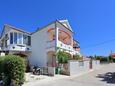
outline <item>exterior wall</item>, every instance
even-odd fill
[[[90,66],[89,61],[81,61],[83,62],[79,61],[75,61],[71,60],[68,62],[68,65],[69,69],[68,67],[69,75],[73,75],[80,74],[86,72],[88,72],[90,70]],[[92,69],[98,69],[100,66],[100,61],[98,60],[93,60],[92,63]]]
[[[100,66],[100,61],[98,60],[94,60],[93,59],[92,64],[93,69],[98,69]]]
[[[8,27],[4,27],[4,32],[3,30],[1,41],[5,36],[5,34],[8,34],[8,38],[9,37],[9,33],[13,30]],[[10,39],[7,40],[7,45],[11,44],[10,43]],[[3,48],[5,48],[5,44],[4,42]]]
[[[31,46],[32,50],[31,57],[29,58],[31,65],[37,65],[41,67],[46,67],[47,65],[47,53],[50,49],[50,51],[56,50],[53,48],[53,49],[47,46],[49,46],[48,40],[49,42],[48,31],[47,33],[48,29],[49,28],[53,28],[56,26],[53,24],[51,25],[49,25],[49,26],[38,31],[32,34],[31,39],[32,41],[31,42],[32,48]]]
[[[73,75],[80,74],[84,72],[89,71],[89,61],[82,61],[84,62],[78,61],[69,61],[68,66],[69,66],[68,71],[69,71],[69,75]]]
[[[11,32],[15,32],[25,34],[29,36],[28,34],[15,30],[7,26],[5,26],[4,29],[1,40],[5,37],[5,34],[8,34],[7,47],[5,47],[5,41],[4,43],[4,47],[3,45],[2,49],[5,50],[11,51],[9,50],[13,51],[11,50],[16,51],[31,51],[31,47],[26,45],[27,44],[22,44],[24,43],[20,44],[10,44],[10,34]],[[17,43],[19,42],[18,38],[17,40]],[[23,37],[22,40],[23,42]]]
[[[48,67],[48,74],[54,76],[55,74],[55,67]]]

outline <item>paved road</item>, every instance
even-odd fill
[[[77,77],[63,79],[51,81],[49,82],[40,83],[35,85],[34,84],[33,82],[33,86],[115,86],[115,64],[110,64],[108,65],[107,65],[98,70],[96,70],[87,74]]]

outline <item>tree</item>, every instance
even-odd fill
[[[109,55],[108,58],[109,58],[109,62],[112,63],[113,61],[113,59],[111,55]]]
[[[76,60],[82,60],[82,56],[81,58],[80,55],[77,54],[72,57]]]
[[[66,52],[62,51],[59,50],[57,54],[58,63],[67,63],[69,59],[69,56]]]

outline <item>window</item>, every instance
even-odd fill
[[[31,36],[28,36],[24,34],[23,37],[23,43],[29,46],[31,46]]]
[[[17,34],[18,33],[14,32],[14,44],[17,44]]]
[[[10,44],[13,44],[13,32],[11,32],[10,35]]]
[[[7,49],[7,46],[8,34],[6,34],[5,37],[5,46]]]
[[[19,33],[18,40],[19,38],[19,44],[22,44],[22,37],[23,39],[22,33]]]
[[[31,36],[28,36],[28,45],[31,46]]]
[[[27,40],[28,36],[24,34],[23,37],[23,44],[26,44],[27,46]]]

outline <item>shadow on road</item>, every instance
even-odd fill
[[[103,79],[100,81],[104,81],[110,84],[115,84],[115,72],[108,72],[104,74],[99,74],[95,77],[100,78],[101,78]]]

